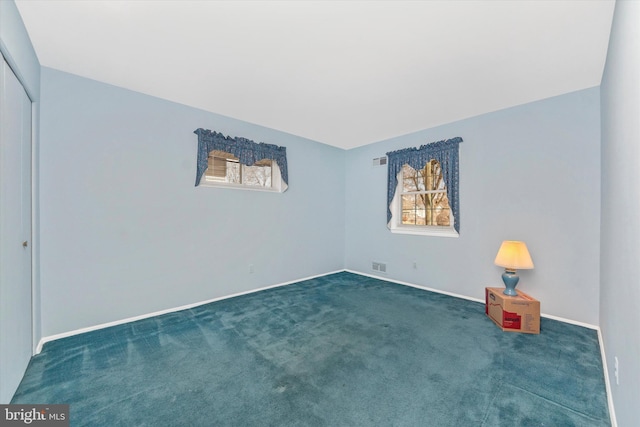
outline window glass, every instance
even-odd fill
[[[240,164],[238,158],[229,153],[221,151],[214,150],[209,153],[208,162],[208,167],[205,173],[205,182],[212,182],[232,184],[248,186],[272,188],[272,177],[273,161],[268,159],[261,160],[250,166]]]
[[[423,169],[416,170],[405,164],[402,168],[402,176],[399,182],[401,186],[399,199],[401,216],[398,225],[407,226],[422,226],[451,227],[451,211],[440,163],[435,160],[430,160]]]

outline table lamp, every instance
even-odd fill
[[[506,288],[503,293],[510,296],[518,296],[515,288],[519,280],[516,270],[521,269],[533,269],[534,267],[530,254],[525,243],[520,241],[503,241],[494,262],[497,265],[505,268],[505,272],[501,275]]]

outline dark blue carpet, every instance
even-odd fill
[[[596,331],[543,318],[540,335],[501,332],[484,313],[485,305],[348,273],[338,273],[186,310],[50,342],[32,360],[12,403],[69,403],[72,426],[552,426],[610,426],[599,343]]]

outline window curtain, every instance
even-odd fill
[[[232,154],[239,159],[240,163],[250,166],[261,160],[266,159],[274,160],[277,164],[280,170],[281,177],[285,185],[288,185],[288,174],[286,154],[286,147],[263,143],[257,143],[247,139],[239,137],[233,138],[214,131],[199,128],[193,132],[198,135],[197,173],[195,185],[198,186],[203,175],[208,166],[208,157],[210,152],[214,150],[219,150]]]
[[[416,170],[424,168],[427,162],[433,159],[439,162],[441,166],[450,206],[454,220],[454,228],[459,233],[460,223],[459,193],[458,189],[459,179],[459,143],[463,142],[462,138],[457,137],[432,143],[418,147],[407,148],[387,153],[388,161],[387,223],[392,221],[392,203],[398,184],[398,175],[405,163]]]

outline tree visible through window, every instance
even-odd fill
[[[392,233],[447,237],[459,237],[460,223],[459,179],[459,144],[463,141],[460,136],[415,147],[410,147],[387,152],[388,165],[387,176],[387,226]]]
[[[403,225],[440,226],[450,227],[451,222],[449,201],[447,195],[447,190],[444,182],[440,163],[435,160],[430,160],[423,169],[417,170],[406,164],[402,166],[401,211]]]

